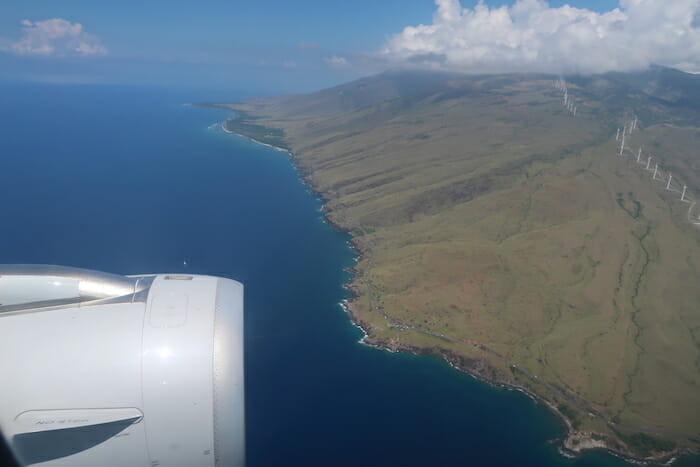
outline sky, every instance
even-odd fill
[[[700,0],[510,0],[360,0],[346,1],[324,0],[191,1],[129,0],[106,2],[91,0],[3,0],[0,6],[0,80],[69,83],[112,83],[202,87],[255,94],[311,91],[391,68],[426,68],[470,72],[543,71],[561,73],[592,73],[643,68],[654,62],[694,72],[700,71]]]

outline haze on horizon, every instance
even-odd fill
[[[257,93],[310,91],[393,68],[429,69],[479,73],[525,72],[586,73],[641,70],[655,63],[689,72],[700,72],[700,3],[696,0],[608,0],[586,1],[503,0],[473,1],[445,0],[404,2],[393,0],[379,4],[364,0],[348,5],[314,0],[301,7],[274,0],[260,5],[234,5],[218,2],[204,6],[163,7],[158,1],[147,6],[131,0],[117,5],[95,5],[81,1],[60,5],[44,0],[29,4],[16,2],[5,5],[0,25],[0,80],[70,83],[110,83],[184,85],[219,89],[248,88]]]

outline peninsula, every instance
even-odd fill
[[[307,95],[292,95],[215,105],[236,112],[224,129],[290,151],[305,180],[325,201],[326,219],[350,234],[360,255],[346,308],[366,334],[365,342],[385,349],[439,355],[460,369],[492,383],[522,389],[558,413],[569,425],[568,437],[560,442],[562,451],[572,455],[587,449],[607,449],[629,458],[656,460],[700,448],[700,235],[696,198],[700,200],[700,77],[661,67],[642,72],[566,77],[533,74],[480,76],[408,71],[389,72]]]

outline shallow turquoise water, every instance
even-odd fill
[[[382,352],[357,343],[361,335],[337,304],[347,293],[341,288],[353,259],[345,234],[334,231],[321,220],[320,203],[306,190],[285,154],[209,127],[227,114],[180,105],[184,102],[217,98],[203,93],[103,86],[4,85],[0,119],[3,137],[0,142],[0,263],[56,263],[121,273],[184,272],[222,275],[242,281],[246,287],[248,457],[250,466],[328,466],[333,465],[394,466],[619,466],[625,463],[604,453],[593,453],[574,461],[563,459],[549,441],[563,433],[562,425],[546,410],[518,392],[496,389],[455,371],[438,359]],[[678,465],[694,465],[690,459]]]

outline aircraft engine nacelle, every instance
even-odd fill
[[[0,428],[12,452],[22,465],[71,466],[133,466],[242,467],[245,462],[244,372],[243,367],[243,285],[230,279],[184,274],[121,276],[59,266],[0,265]]]

